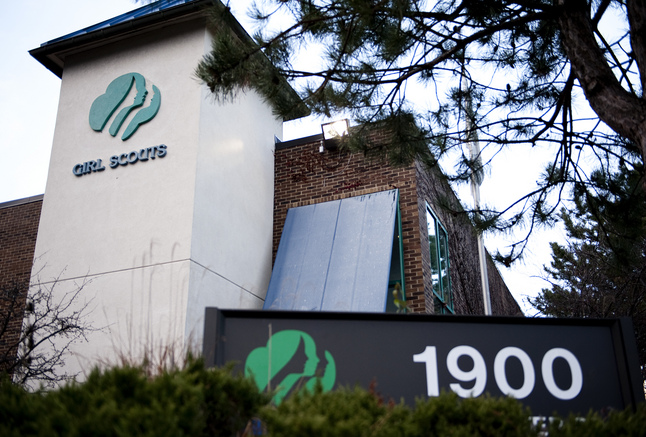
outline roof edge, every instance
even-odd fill
[[[31,203],[42,201],[44,198],[44,194],[37,195],[9,201],[0,203],[0,209],[15,207]]]
[[[174,20],[188,20],[202,16],[206,19],[206,9],[210,7],[225,7],[220,0],[190,0],[180,4],[176,4],[172,1],[160,0],[72,33],[49,41],[36,48],[29,51],[30,55],[58,77],[62,78],[65,62],[63,53],[73,49],[80,49],[106,44],[126,35],[136,32],[142,32],[157,25]],[[294,112],[286,117],[284,121],[294,120],[309,115],[309,110],[305,105],[301,98],[282,75],[282,86],[283,86],[294,101]],[[232,18],[231,29],[238,38],[249,41],[254,41],[239,22],[230,12]],[[269,68],[276,68],[266,59]],[[164,8],[164,2],[169,4]]]
[[[285,141],[277,141],[275,145],[276,150],[280,150],[298,146],[310,143],[319,142],[323,140],[323,134],[321,133],[308,136],[294,139]]]
[[[177,5],[112,25],[106,24],[117,18],[123,18],[129,15],[135,15],[145,9],[150,8],[153,3],[85,28],[90,30],[96,26],[96,30],[70,37],[79,31],[45,42],[39,47],[29,51],[30,55],[38,61],[58,77],[62,78],[64,61],[59,54],[72,48],[86,46],[104,40],[108,41],[115,37],[146,28],[169,20],[191,15],[198,12],[202,12],[204,8],[215,4],[216,0],[196,0]]]

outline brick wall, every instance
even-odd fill
[[[456,199],[448,184],[438,171],[427,172],[418,165],[402,168],[394,168],[378,160],[370,160],[359,154],[352,154],[342,151],[327,151],[319,153],[320,138],[311,137],[300,143],[296,141],[278,145],[275,155],[275,186],[273,252],[274,261],[288,208],[296,207],[367,194],[392,189],[399,189],[399,203],[401,215],[406,298],[412,311],[433,313],[432,283],[426,229],[426,201],[439,216],[439,203],[445,197]],[[454,291],[456,314],[483,314],[475,233],[465,215],[448,219],[444,210],[440,219],[450,234],[451,278],[455,285]],[[494,305],[497,314],[522,314],[492,264],[494,279],[489,281],[499,289],[495,297],[504,300],[504,305]],[[467,250],[468,256],[463,256],[462,250]],[[454,232],[455,227],[464,229]],[[475,259],[471,257],[475,248]]]
[[[415,179],[415,171],[413,167],[396,169],[377,161],[366,160],[361,155],[334,151],[319,152],[320,139],[307,143],[277,150],[275,162],[274,234],[273,256],[275,257],[288,208],[340,199],[394,189],[399,189],[404,253],[404,262],[406,297],[414,311],[424,312],[424,293],[422,273],[415,265],[415,260],[421,257],[418,232],[412,224],[417,222]]]
[[[425,211],[427,202],[447,230],[449,242],[450,274],[454,298],[455,314],[484,314],[477,239],[476,233],[447,180],[438,168],[428,169],[421,164],[416,165],[421,230],[426,227]],[[493,315],[523,315],[522,311],[509,291],[492,259],[488,256],[488,276]],[[427,303],[432,299],[432,293],[430,271],[430,256],[428,251],[422,251],[422,261],[425,276]],[[426,236],[422,235],[424,245]]]
[[[0,357],[5,356],[16,341],[21,330],[24,305],[29,284],[42,203],[42,196],[36,197],[0,204]]]

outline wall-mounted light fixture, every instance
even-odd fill
[[[348,133],[349,129],[349,123],[348,119],[344,119],[328,123],[321,124],[323,136],[322,147],[319,152],[324,152],[324,149],[331,150],[336,150],[342,137]]]

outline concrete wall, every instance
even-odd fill
[[[196,171],[196,181],[191,246],[191,273],[186,332],[194,338],[202,338],[204,306],[227,308],[261,308],[271,276],[272,220],[274,184],[274,137],[282,137],[282,122],[274,117],[271,110],[255,92],[240,93],[234,102],[215,102],[207,90],[203,89],[198,145],[199,150]]]
[[[36,282],[56,285],[59,294],[84,285],[82,305],[89,301],[95,328],[101,329],[91,335],[89,343],[76,348],[66,370],[79,371],[95,363],[122,355],[137,357],[145,349],[154,354],[169,346],[181,349],[200,342],[204,306],[255,308],[261,306],[270,273],[272,215],[273,189],[273,138],[282,135],[282,124],[257,94],[244,92],[232,101],[214,101],[193,75],[196,65],[210,45],[210,37],[201,20],[169,26],[88,51],[73,53],[66,57],[48,180],[36,248]],[[150,97],[153,83],[161,92],[161,105],[156,117],[141,126],[127,141],[107,132],[111,120],[102,133],[91,129],[87,120],[92,103],[115,78],[132,71],[144,75]],[[111,156],[165,144],[167,155],[111,169],[108,165]],[[106,170],[78,176],[71,172],[75,164],[101,158]],[[124,103],[134,100],[134,90]]]

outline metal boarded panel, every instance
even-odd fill
[[[367,195],[295,208],[288,210],[265,302],[264,309],[381,312],[385,311],[394,231],[397,209],[397,189]]]

